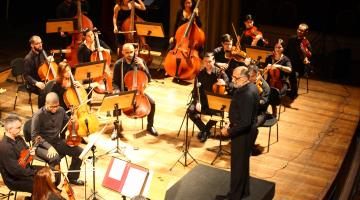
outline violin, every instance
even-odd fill
[[[234,32],[237,39],[236,45],[231,47],[233,48],[229,51],[225,51],[225,58],[229,59],[230,60],[229,62],[233,59],[238,62],[243,62],[244,60],[247,56],[246,52],[242,51],[241,48],[241,44],[240,42],[241,38],[237,33],[234,25],[232,22],[232,27]]]
[[[72,40],[71,44],[66,48],[70,50],[70,53],[65,54],[65,57],[69,63],[70,66],[75,67],[76,64],[78,64],[78,60],[77,56],[78,48],[81,43],[83,38],[83,34],[82,33],[83,29],[88,28],[92,29],[93,28],[93,24],[91,20],[86,16],[82,14],[81,7],[81,0],[77,0],[77,14],[75,18],[77,19],[77,28],[72,35]]]
[[[310,46],[310,42],[304,37],[301,42],[300,44],[300,48],[306,58],[309,60],[312,55],[311,51],[309,50]]]
[[[261,95],[263,92],[262,84],[263,84],[262,80],[259,76],[256,81],[256,85],[258,90],[259,95]]]
[[[130,90],[137,90],[137,91],[133,104],[130,108],[127,108],[123,109],[123,113],[127,116],[131,118],[142,118],[146,116],[150,113],[151,107],[150,103],[148,99],[144,94],[144,90],[146,87],[148,82],[148,78],[145,72],[142,71],[137,69],[137,65],[135,65],[132,70],[126,73],[123,80],[126,87]],[[135,53],[133,59],[132,63],[133,62],[134,62],[135,57]]]
[[[79,136],[84,137],[97,131],[99,127],[100,124],[94,113],[91,113],[90,110],[89,106],[86,104],[88,101],[87,93],[83,87],[75,87],[74,83],[75,81],[74,77],[69,68],[63,72],[65,73],[61,76],[64,76],[66,72],[70,77],[70,83],[71,87],[67,88],[63,95],[64,101],[68,108],[69,107],[74,106],[76,107],[77,121],[79,123],[79,127],[77,132]],[[66,84],[67,83],[63,83],[63,85]]]
[[[203,46],[205,42],[205,34],[202,29],[199,28],[194,21],[195,16],[195,12],[193,12],[190,18],[189,22],[182,25],[178,28],[175,35],[176,43],[174,49],[170,50],[166,56],[164,62],[164,67],[167,74],[173,77],[178,80],[179,79],[191,80],[197,75],[200,70],[201,64],[201,60],[198,52],[199,48]],[[198,8],[200,0],[198,0],[194,9]]]
[[[269,44],[268,40],[264,39],[263,36],[262,32],[259,31],[256,26],[252,26],[251,28],[245,30],[245,33],[244,31],[245,36],[250,37],[254,40],[258,35],[260,36],[260,40],[263,40],[261,41],[265,44],[263,45],[267,45]],[[256,43],[255,46],[257,45]]]
[[[56,78],[58,71],[58,66],[54,61],[50,61],[45,51],[43,50],[41,51],[45,58],[45,60],[43,64],[38,68],[38,74],[41,80],[41,81],[45,81],[45,83],[50,80],[52,80],[55,78]]]
[[[64,181],[62,186],[65,190],[67,194],[68,198],[68,200],[75,200],[75,193],[72,188],[67,177],[60,169],[60,165],[59,164],[54,167],[56,171],[60,172],[64,177]]]
[[[82,137],[81,137],[78,135],[79,125],[78,121],[75,115],[74,114],[74,110],[72,106],[71,109],[71,118],[68,124],[68,128],[69,134],[66,139],[66,144],[71,147],[77,146],[81,143]]]
[[[148,53],[144,54],[140,54],[139,57],[143,58],[148,66],[152,64],[153,57],[151,53],[151,49],[149,45],[147,44],[144,36],[141,36],[135,35],[135,26],[135,22],[144,22],[144,20],[135,14],[135,1],[131,0],[131,12],[129,17],[123,21],[122,26],[121,24],[121,29],[123,32],[127,32],[129,33],[125,33],[125,43],[139,43],[139,47],[137,48],[140,50],[144,50]],[[119,53],[119,57],[123,57],[122,52],[117,52]],[[135,40],[135,36],[138,38],[138,41]]]
[[[110,68],[111,60],[111,54],[106,51],[100,51],[101,48],[98,33],[99,35],[99,31],[95,28],[94,29],[94,37],[95,35],[96,46],[98,50],[92,53],[90,57],[90,61],[92,62],[95,61],[99,61],[106,60],[106,67],[104,67],[108,69]],[[99,86],[94,88],[94,91],[100,94],[109,93],[111,93],[113,89],[112,86],[112,76],[105,71],[104,72],[102,77],[95,78],[94,81],[99,83]]]
[[[33,157],[30,153],[33,147],[35,150],[38,146],[42,141],[42,140],[41,136],[37,136],[35,139],[33,146],[28,149],[23,149],[20,153],[19,160],[18,158],[18,163],[22,168],[26,168],[27,165],[32,162],[33,158]]]

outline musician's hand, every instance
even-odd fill
[[[41,90],[45,88],[45,84],[42,82],[39,81],[35,83],[35,86],[41,89]]]
[[[74,86],[77,87],[77,88],[82,86],[82,84],[78,81],[74,81]]]
[[[108,76],[112,77],[113,76],[112,73],[113,73],[109,67],[107,67],[105,68],[105,72]]]
[[[115,32],[113,33],[117,33],[118,31],[118,30],[117,26],[115,26],[113,31]]]
[[[228,63],[216,63],[217,67],[218,66],[223,70],[227,69],[228,65]]]
[[[139,57],[135,57],[135,62],[141,69],[145,70],[145,66],[142,59]]]
[[[53,56],[48,56],[47,58],[49,62],[51,62],[55,61]]]
[[[47,156],[48,158],[52,158],[56,156],[57,154],[58,156],[58,153],[55,149],[54,147],[50,147],[48,150]]]
[[[306,57],[305,57],[303,62],[304,62],[305,65],[310,64],[310,62],[308,58]]]
[[[198,8],[196,8],[192,11],[198,16],[199,15],[199,11]]]
[[[63,37],[65,37],[65,35],[66,37],[65,32],[60,32],[60,36]]]
[[[34,148],[30,148],[30,155],[34,156],[35,154],[35,150],[37,149]]]
[[[225,123],[224,127],[221,129],[221,131],[222,135],[226,137],[229,136],[228,130],[229,126],[229,124]]]
[[[201,104],[200,103],[196,103],[195,109],[199,112],[201,112]]]
[[[246,66],[250,65],[251,61],[251,58],[246,58],[244,61],[244,62]]]
[[[113,92],[113,94],[117,94],[120,93],[120,90],[118,89],[114,89]]]
[[[225,81],[222,79],[217,79],[217,85],[226,85]]]

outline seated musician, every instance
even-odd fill
[[[225,74],[226,72],[228,78],[230,79],[229,82],[231,82],[232,72],[237,66],[244,66],[245,64],[244,62],[240,62],[227,56],[233,49],[233,41],[232,37],[228,34],[224,34],[221,38],[221,46],[214,49],[213,52],[215,60],[215,65],[216,65],[224,69],[225,69]]]
[[[249,14],[245,16],[244,23],[245,28],[242,34],[241,42],[242,46],[260,46],[260,47],[268,45],[268,41],[264,39],[262,33],[258,30],[256,26],[254,26],[254,19],[252,15]]]
[[[22,128],[22,123],[20,118],[16,115],[9,115],[4,121],[5,133],[0,143],[0,170],[2,178],[4,182],[10,190],[22,191],[32,193],[33,189],[33,179],[34,175],[40,166],[32,166],[28,164],[23,168],[19,163],[20,154],[22,150],[29,148],[22,137],[20,135]],[[35,149],[30,150],[30,155],[35,155]]]
[[[113,85],[114,93],[118,93],[121,92],[126,91],[129,89],[125,87],[124,81],[123,79],[127,72],[132,71],[135,64],[137,66],[139,70],[141,70],[145,72],[150,82],[151,76],[144,60],[140,57],[136,56],[134,47],[131,43],[127,43],[123,45],[122,51],[123,57],[116,61],[114,65],[114,75],[112,85]],[[147,130],[151,135],[158,136],[158,132],[156,130],[153,125],[154,121],[155,109],[155,102],[149,95],[145,94],[149,101],[151,106],[149,115],[147,117]]]
[[[54,170],[56,165],[59,165],[61,158],[67,155],[73,158],[70,165],[69,170],[80,170],[82,162],[79,156],[83,150],[80,146],[75,146],[71,147],[66,144],[65,140],[60,138],[60,133],[65,125],[69,121],[69,116],[66,114],[64,109],[60,107],[58,94],[51,92],[47,94],[45,102],[45,106],[41,107],[32,117],[31,130],[31,134],[33,141],[37,136],[41,136],[44,140],[38,147],[36,150],[36,155],[44,160],[49,164],[50,168]],[[81,172],[77,171],[77,172],[68,173],[68,179],[71,184],[80,185],[84,185],[83,181],[78,179]],[[57,184],[60,180],[60,174],[56,174],[56,178]]]
[[[256,127],[258,127],[264,124],[266,120],[267,112],[267,110],[269,103],[270,88],[266,81],[264,80],[259,71],[257,66],[255,65],[249,65],[248,67],[250,75],[249,80],[250,82],[254,83],[257,87],[260,99],[259,103],[259,107],[258,109]],[[255,144],[258,133],[258,131],[254,132],[252,139],[254,141],[252,142],[253,146],[252,151],[252,155],[257,155],[261,154],[264,148],[257,144]]]
[[[45,60],[45,56],[42,53],[43,49],[42,45],[42,41],[40,37],[36,35],[34,35],[30,37],[29,41],[31,48],[31,49],[24,59],[24,80],[25,78],[27,88],[33,93],[37,94],[38,96],[41,92],[41,90],[45,88],[45,83],[41,81],[41,79],[39,75],[38,76],[38,71],[39,67],[43,64]],[[39,104],[40,101],[38,101],[38,108],[42,107]]]
[[[42,199],[57,200],[65,200],[65,198],[61,196],[61,194],[54,184],[55,180],[55,176],[54,172],[48,167],[46,166],[41,168],[41,169],[37,171],[34,177],[34,186],[33,184],[34,191],[32,195],[32,198],[42,200]]]
[[[269,84],[270,88],[271,87],[277,88],[280,92],[281,95],[284,95],[289,87],[288,78],[288,74],[292,72],[292,67],[291,62],[289,58],[283,54],[284,48],[284,42],[282,39],[278,39],[278,41],[275,45],[273,54],[266,57],[265,64],[266,66],[264,70],[264,76],[267,76],[266,80]],[[272,106],[272,113],[275,117],[277,112],[276,106]]]
[[[193,94],[194,96],[194,102],[195,108],[190,108],[188,111],[189,118],[194,122],[200,131],[198,138],[201,142],[205,142],[211,134],[210,129],[217,123],[213,120],[209,120],[205,126],[204,122],[201,119],[199,114],[214,115],[221,115],[220,111],[213,110],[209,108],[205,91],[213,92],[213,85],[216,84],[222,85],[224,86],[228,84],[228,78],[225,72],[215,67],[214,62],[214,58],[212,53],[206,53],[203,60],[205,66],[199,73],[196,78],[197,82],[195,82]]]

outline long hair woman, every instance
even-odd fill
[[[54,184],[55,180],[55,176],[53,171],[48,167],[44,167],[37,171],[34,177],[34,183],[33,187],[34,187],[32,196],[32,200],[66,200],[61,195]]]

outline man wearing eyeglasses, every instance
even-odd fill
[[[35,152],[37,156],[48,162],[49,166],[53,169],[55,169],[55,166],[60,164],[61,158],[67,155],[73,158],[70,165],[69,170],[80,170],[81,164],[81,160],[78,156],[82,153],[83,149],[79,146],[75,146],[71,147],[66,144],[65,140],[60,138],[60,133],[65,125],[68,121],[69,117],[59,103],[59,98],[57,94],[53,92],[51,92],[46,95],[45,106],[41,107],[33,116],[31,126],[31,134],[33,141],[37,136],[41,136],[45,141],[41,142]],[[83,181],[78,179],[80,172],[73,172],[68,174],[68,179],[71,184],[80,185],[84,185]],[[56,173],[56,186],[60,180],[60,173]]]
[[[231,137],[231,153],[231,172],[230,191],[226,196],[218,195],[215,199],[231,199],[229,200],[241,199],[249,195],[250,192],[249,187],[249,181],[250,177],[249,172],[249,162],[252,146],[252,136],[256,130],[256,120],[260,98],[256,86],[249,81],[250,72],[246,67],[243,66],[233,69],[232,81],[234,85],[234,90],[229,110],[229,116],[230,124],[227,124],[222,128],[221,133],[225,136]]]

